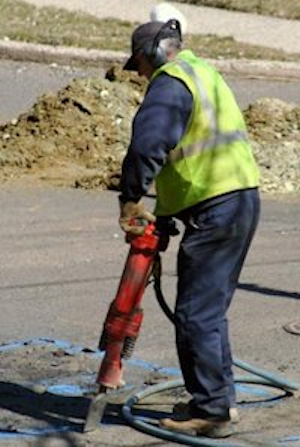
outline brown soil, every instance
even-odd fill
[[[132,118],[143,97],[146,86],[145,82],[136,76],[125,72],[118,66],[114,66],[107,72],[106,79],[96,78],[77,79],[56,94],[44,96],[26,113],[10,123],[0,127],[0,182],[15,181],[20,178],[32,181],[41,181],[48,184],[86,188],[117,188],[121,163],[129,142]],[[262,190],[268,192],[300,192],[300,161],[298,156],[300,136],[300,107],[273,98],[263,98],[251,105],[244,112],[255,155],[262,172]]]
[[[250,137],[252,141],[255,155],[261,170],[262,182],[262,189],[266,192],[277,192],[281,193],[300,192],[300,163],[299,154],[300,132],[300,106],[286,103],[278,99],[270,98],[263,98],[258,100],[247,109],[244,113],[249,132]]]

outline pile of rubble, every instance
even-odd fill
[[[262,190],[266,192],[276,192],[281,193],[300,192],[300,107],[294,104],[286,103],[278,99],[270,98],[263,98],[250,105],[244,113],[249,133],[253,146],[255,155],[261,170],[261,174]]]
[[[26,113],[21,115],[18,119],[0,127],[0,182],[11,181],[22,178],[63,186],[69,186],[87,188],[117,188],[121,162],[125,154],[129,140],[133,115],[143,98],[146,86],[145,82],[136,76],[125,72],[116,66],[107,73],[106,78],[90,78],[74,80],[71,84],[54,95],[45,95]],[[262,191],[278,193],[300,192],[300,186],[300,107],[285,103],[277,99],[262,98],[249,106],[244,112],[255,155],[261,169]]]

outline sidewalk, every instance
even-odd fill
[[[184,14],[188,23],[188,32],[192,33],[207,34],[215,34],[222,37],[230,35],[236,40],[245,43],[256,45],[263,45],[270,48],[283,50],[290,53],[300,53],[300,21],[295,21],[256,15],[252,14],[235,12],[219,9],[170,2]],[[132,22],[143,22],[149,20],[149,14],[154,5],[161,3],[157,0],[63,0],[26,0],[27,2],[39,7],[51,5],[74,11],[83,11],[100,18],[113,17]]]
[[[300,52],[300,21],[294,21],[236,12],[227,11],[223,9],[208,8],[170,2],[183,13],[187,20],[189,33],[215,34],[221,36],[231,35],[237,41],[279,49],[292,53]],[[0,58],[45,63],[56,63],[70,66],[74,63],[85,63],[106,68],[113,63],[125,61],[128,55],[121,52],[90,50],[68,47],[55,47],[48,45],[32,44],[20,42],[0,40]],[[25,1],[38,7],[53,6],[69,10],[86,12],[100,18],[114,17],[134,23],[149,21],[150,12],[154,5],[158,4],[159,0],[112,0],[108,2],[103,0],[35,0],[27,0]],[[219,59],[210,61],[221,73],[256,78],[265,78],[279,80],[300,81],[300,62],[289,62],[234,59]]]

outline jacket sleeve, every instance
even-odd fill
[[[147,192],[151,184],[160,171],[166,160],[169,151],[175,147],[185,132],[192,109],[193,105],[193,100],[192,95],[183,82],[178,79],[163,73],[158,76],[150,85],[143,102],[133,120],[131,140],[128,150],[123,162],[120,186],[121,192],[120,199],[125,202],[130,200],[136,202]]]

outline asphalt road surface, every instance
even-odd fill
[[[108,307],[115,294],[128,250],[117,223],[118,207],[116,193],[49,188],[32,188],[17,185],[0,187],[1,224],[0,229],[1,258],[0,279],[0,344],[40,337],[65,340],[92,349],[96,347]],[[233,349],[235,357],[300,383],[299,336],[287,333],[282,327],[288,322],[299,319],[300,279],[300,199],[291,197],[275,198],[263,197],[261,222],[242,274],[239,287],[229,314]],[[69,82],[72,77],[87,75],[89,71],[0,61],[1,88],[0,101],[1,119],[11,119],[30,106],[40,94],[50,90],[54,91]],[[148,287],[143,301],[145,314],[143,328],[134,354],[136,359],[168,368],[177,368],[173,329],[156,302],[152,289]],[[283,99],[299,101],[299,88],[292,84],[269,84],[264,81],[231,79],[232,84],[241,104],[246,105],[256,97],[277,92]],[[98,446],[151,445],[148,439],[129,429],[107,429],[103,434],[103,443],[94,443],[81,439],[76,443],[60,442],[48,446]],[[173,307],[176,283],[175,268],[178,238],[174,238],[163,258],[163,287],[169,306]],[[0,437],[0,445],[15,446],[44,445],[49,444],[32,444],[22,439],[7,440]],[[154,445],[168,445],[154,440]]]
[[[0,123],[3,123],[14,118],[17,118],[21,112],[25,112],[36,102],[38,97],[44,93],[49,92],[54,92],[68,84],[74,77],[97,76],[103,76],[103,69],[90,68],[88,67],[80,69],[58,66],[54,64],[48,65],[33,63],[28,63],[0,60]],[[285,82],[283,81],[271,82],[261,79],[252,79],[232,77],[228,76],[227,79],[234,91],[240,105],[243,109],[260,97],[276,97],[288,102],[292,102],[300,104],[300,91],[298,82]]]
[[[94,346],[98,339],[99,331],[108,302],[113,298],[125,260],[128,249],[117,223],[118,211],[117,195],[113,192],[85,191],[70,189],[41,188],[31,189],[15,185],[15,187],[3,186],[0,190],[1,224],[0,231],[1,255],[0,287],[1,291],[0,341],[46,335],[64,338],[89,346]],[[300,199],[276,199],[264,198],[261,222],[252,251],[247,261],[233,314],[233,333],[237,352],[243,356],[268,364],[276,369],[285,364],[293,375],[299,375],[299,338],[289,336],[281,330],[281,325],[299,316],[300,280],[299,270],[300,256]],[[166,353],[152,348],[158,343],[170,345],[170,329],[151,297],[145,301],[148,327],[139,355],[145,359],[170,364],[174,363],[173,352]],[[175,237],[165,256],[165,293],[173,300],[175,287],[175,256],[177,241]],[[153,311],[157,318],[155,327],[151,323]]]
[[[0,282],[0,344],[39,338],[61,340],[95,350],[109,304],[114,297],[128,251],[117,222],[118,210],[117,198],[115,192],[86,191],[70,189],[41,188],[35,189],[16,185],[12,187],[1,187],[0,192],[1,224],[0,229],[1,259]],[[300,281],[300,199],[263,198],[261,222],[252,248],[245,265],[237,292],[229,314],[233,349],[235,357],[290,380],[300,382],[299,336],[290,334],[283,330],[283,325],[299,317]],[[144,364],[157,365],[161,368],[178,368],[177,358],[175,353],[173,328],[157,304],[151,287],[148,287],[143,302],[145,316],[142,331],[133,356]],[[168,250],[163,256],[163,287],[169,307],[173,307],[176,282],[175,267],[178,238],[174,238]],[[124,431],[107,428],[104,432],[103,444],[80,443],[76,444],[60,443],[53,446],[74,445],[78,446],[105,445],[144,445],[145,439],[135,434],[136,444],[131,444],[133,432],[128,429]],[[28,444],[21,438],[3,441],[0,435],[0,444],[19,447],[39,444]],[[135,383],[136,369],[126,366],[127,380]]]

